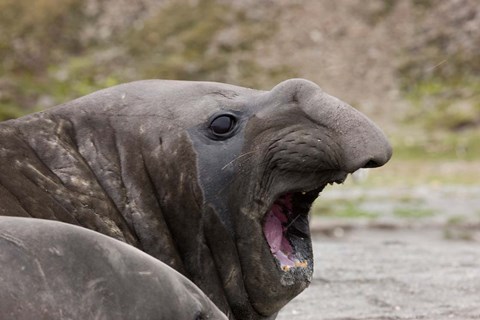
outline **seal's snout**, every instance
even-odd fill
[[[382,131],[371,121],[353,108],[349,108],[349,110],[345,111],[345,116],[348,120],[345,124],[347,130],[339,132],[339,137],[341,152],[341,160],[340,167],[344,172],[352,173],[362,168],[374,168],[381,167],[389,161],[392,155],[392,149],[390,144]]]
[[[355,171],[361,168],[375,168],[380,167],[387,163],[390,159],[392,154],[392,150],[390,145],[386,139],[380,139],[380,141],[375,141],[375,143],[379,142],[380,148],[377,146],[373,147],[374,151],[371,156],[367,156],[366,159],[361,158],[357,161],[352,161],[352,167],[349,171],[353,170]],[[368,153],[368,148],[367,151]]]
[[[305,114],[307,118],[315,122],[331,142],[327,148],[333,152],[336,164],[331,164],[338,170],[351,173],[361,168],[374,168],[382,166],[389,161],[392,155],[392,149],[384,133],[374,123],[361,113],[342,101],[324,92],[315,83],[301,79],[291,79],[281,83],[274,88],[274,92],[280,96],[284,103],[295,103]]]

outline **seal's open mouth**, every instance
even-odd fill
[[[289,271],[293,267],[297,267],[306,268],[311,257],[308,250],[305,250],[305,243],[310,241],[309,219],[308,214],[312,204],[324,187],[307,192],[288,192],[283,194],[276,199],[265,216],[263,226],[263,231],[271,252],[276,259],[281,268],[285,271]]]
[[[294,190],[284,193],[277,197],[265,215],[263,222],[263,232],[272,254],[281,269],[286,272],[291,270],[313,267],[309,222],[309,212],[313,202],[328,184],[340,184],[345,181],[347,174],[343,172],[339,172],[331,175],[327,182],[312,190],[299,192]]]

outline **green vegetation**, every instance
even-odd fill
[[[364,218],[375,219],[384,216],[390,216],[401,218],[425,218],[433,216],[435,214],[434,210],[425,207],[425,206],[420,199],[402,196],[397,198],[390,196],[387,198],[380,198],[376,199],[371,197],[367,198],[359,197],[348,199],[327,199],[321,198],[313,204],[312,214],[326,217],[345,218]],[[382,202],[393,202],[395,206],[389,206],[389,212],[381,212],[370,209],[366,209],[374,203],[380,203]]]
[[[451,131],[458,131],[477,127],[480,123],[480,77],[462,77],[454,81],[451,79],[445,80],[438,77],[432,77],[432,78],[419,81],[413,86],[406,87],[406,98],[411,101],[413,108],[409,113],[405,120],[409,122],[418,121],[428,130],[432,130],[445,129]]]
[[[1,120],[5,120],[14,119],[19,117],[25,115],[20,109],[12,105],[6,104],[1,104],[0,102],[0,118]]]
[[[32,2],[27,0],[0,0],[0,10],[2,17],[0,21],[0,58],[2,65],[0,72],[0,120],[12,118],[46,107],[51,102],[57,102],[56,96],[49,91],[56,89],[51,76],[48,72],[49,67],[62,62],[66,57],[80,53],[91,43],[82,40],[79,36],[79,31],[82,25],[90,22],[91,18],[84,14],[82,7],[84,2],[80,0],[41,0]]]
[[[79,27],[91,21],[82,8],[84,1],[78,0],[38,0],[33,2],[28,0],[0,0],[0,10],[2,17],[0,21],[0,56],[2,60],[2,73],[15,73],[26,72],[37,76],[42,75],[45,69],[50,65],[62,61],[65,54],[70,54],[83,50],[88,43],[83,43],[79,37]]]
[[[396,156],[403,159],[442,160],[480,160],[480,52],[475,29],[471,29],[473,25],[478,26],[469,10],[452,1],[442,4],[443,10],[438,11],[440,15],[437,26],[428,29],[420,27],[409,45],[404,50],[399,58],[398,75],[403,96],[411,105],[404,118],[403,125],[408,129],[414,128],[415,135],[400,136],[395,140]],[[429,14],[437,3],[433,1],[413,1],[419,20]]]
[[[413,206],[410,206],[406,207],[398,207],[394,209],[394,215],[398,217],[405,218],[420,218],[433,216],[435,212],[431,209],[418,208],[418,207]]]
[[[480,54],[477,50],[470,52],[459,47],[452,53],[448,52],[456,41],[455,34],[440,30],[419,38],[422,45],[415,48],[416,54],[406,53],[402,64],[398,71],[401,82],[401,89],[404,96],[411,106],[405,115],[403,124],[407,130],[403,130],[402,134],[396,136],[392,139],[395,147],[395,156],[403,160],[480,160]]]
[[[448,219],[447,224],[449,226],[458,226],[462,224],[466,221],[466,217],[465,216],[457,215],[455,216],[453,216]]]
[[[469,217],[461,215],[457,215],[449,218],[443,230],[444,238],[451,240],[455,240],[470,241],[474,240],[476,231],[478,233],[478,228],[474,227],[469,224]]]
[[[394,10],[397,3],[395,0],[384,0],[377,3],[377,7],[376,7],[365,14],[364,15],[365,20],[371,25],[374,26],[381,22],[383,20]]]
[[[452,132],[447,130],[434,130],[430,131],[426,130],[412,129],[410,132],[406,131],[404,135],[391,137],[392,143],[394,147],[396,159],[405,160],[466,160],[471,161],[480,159],[480,129],[456,132]]]
[[[316,215],[320,215],[329,217],[346,218],[375,218],[379,216],[379,213],[366,210],[362,209],[362,199],[358,199],[344,200],[340,201],[332,200],[319,199],[319,201],[316,201],[312,209],[312,214]]]
[[[244,54],[250,51],[256,43],[270,36],[274,26],[272,21],[251,20],[243,12],[213,0],[203,0],[194,5],[187,1],[180,1],[174,2],[145,21],[141,27],[130,31],[125,44],[129,54],[134,57],[134,64],[141,74],[149,78],[185,79],[196,80],[228,81],[233,72],[241,85],[260,85],[255,76],[266,72],[266,76],[271,76],[279,70],[268,71],[262,68]]]
[[[201,0],[193,2],[188,0],[170,1],[150,12],[138,12],[136,17],[125,18],[120,25],[105,26],[101,10],[92,10],[84,0],[40,0],[33,2],[26,0],[0,0],[0,11],[2,15],[0,22],[0,58],[2,62],[0,75],[0,121],[16,117],[52,106],[118,83],[149,78],[220,81],[255,87],[270,86],[283,79],[294,75],[289,67],[267,68],[258,65],[253,59],[251,53],[257,43],[270,37],[275,29],[275,21],[271,19],[262,19],[249,16],[242,10],[227,3],[214,0]],[[107,28],[105,32],[95,30],[95,26]],[[104,2],[97,2],[98,7]]]

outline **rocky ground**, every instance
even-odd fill
[[[278,319],[326,320],[367,319],[480,319],[480,244],[471,242],[446,240],[438,230],[380,230],[356,230],[339,239],[316,236],[314,243],[316,271],[311,286],[282,310]]]
[[[420,192],[423,188],[417,189],[416,197],[422,198],[421,205],[432,211],[431,215],[407,219],[388,214],[370,219],[343,219],[316,217],[311,221],[314,234],[315,273],[311,286],[282,310],[278,320],[313,319],[319,320],[374,319],[480,319],[480,233],[478,208],[480,190],[474,187],[468,188],[439,188],[436,192]],[[363,194],[362,205],[368,205],[368,195]],[[399,204],[392,200],[391,208]],[[334,192],[325,198],[336,197]],[[388,204],[382,208],[388,212]]]

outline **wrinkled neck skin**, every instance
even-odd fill
[[[243,288],[242,276],[233,236],[211,208],[204,203],[204,194],[198,183],[196,156],[190,138],[183,128],[175,128],[175,119],[168,120],[173,124],[154,130],[156,117],[149,115],[142,117],[121,117],[116,113],[103,115],[97,111],[88,111],[84,117],[76,118],[71,122],[75,129],[76,135],[75,139],[79,152],[88,164],[104,191],[113,202],[118,213],[125,221],[130,235],[136,239],[135,243],[140,249],[161,260],[182,273],[190,279],[225,313],[233,320],[235,314],[245,314],[244,319],[268,319],[256,314],[248,302],[248,298]],[[66,115],[59,114],[68,118],[69,109]],[[231,307],[241,310],[232,311]]]
[[[120,94],[109,97],[98,105],[98,92],[94,98],[88,96],[50,110],[5,123],[13,136],[20,140],[30,156],[26,158],[23,151],[18,157],[23,164],[11,169],[18,171],[18,175],[32,182],[43,189],[41,196],[56,206],[45,215],[44,204],[33,204],[35,197],[27,198],[17,211],[22,210],[22,215],[63,221],[84,226],[133,245],[166,263],[189,278],[231,319],[275,319],[276,313],[269,316],[260,315],[253,309],[243,283],[243,275],[231,225],[219,218],[218,209],[205,203],[205,193],[200,186],[196,152],[190,135],[172,112],[153,110],[152,106],[129,102],[128,107],[122,103],[125,97]],[[18,188],[8,188],[12,196],[21,186],[20,182]]]

